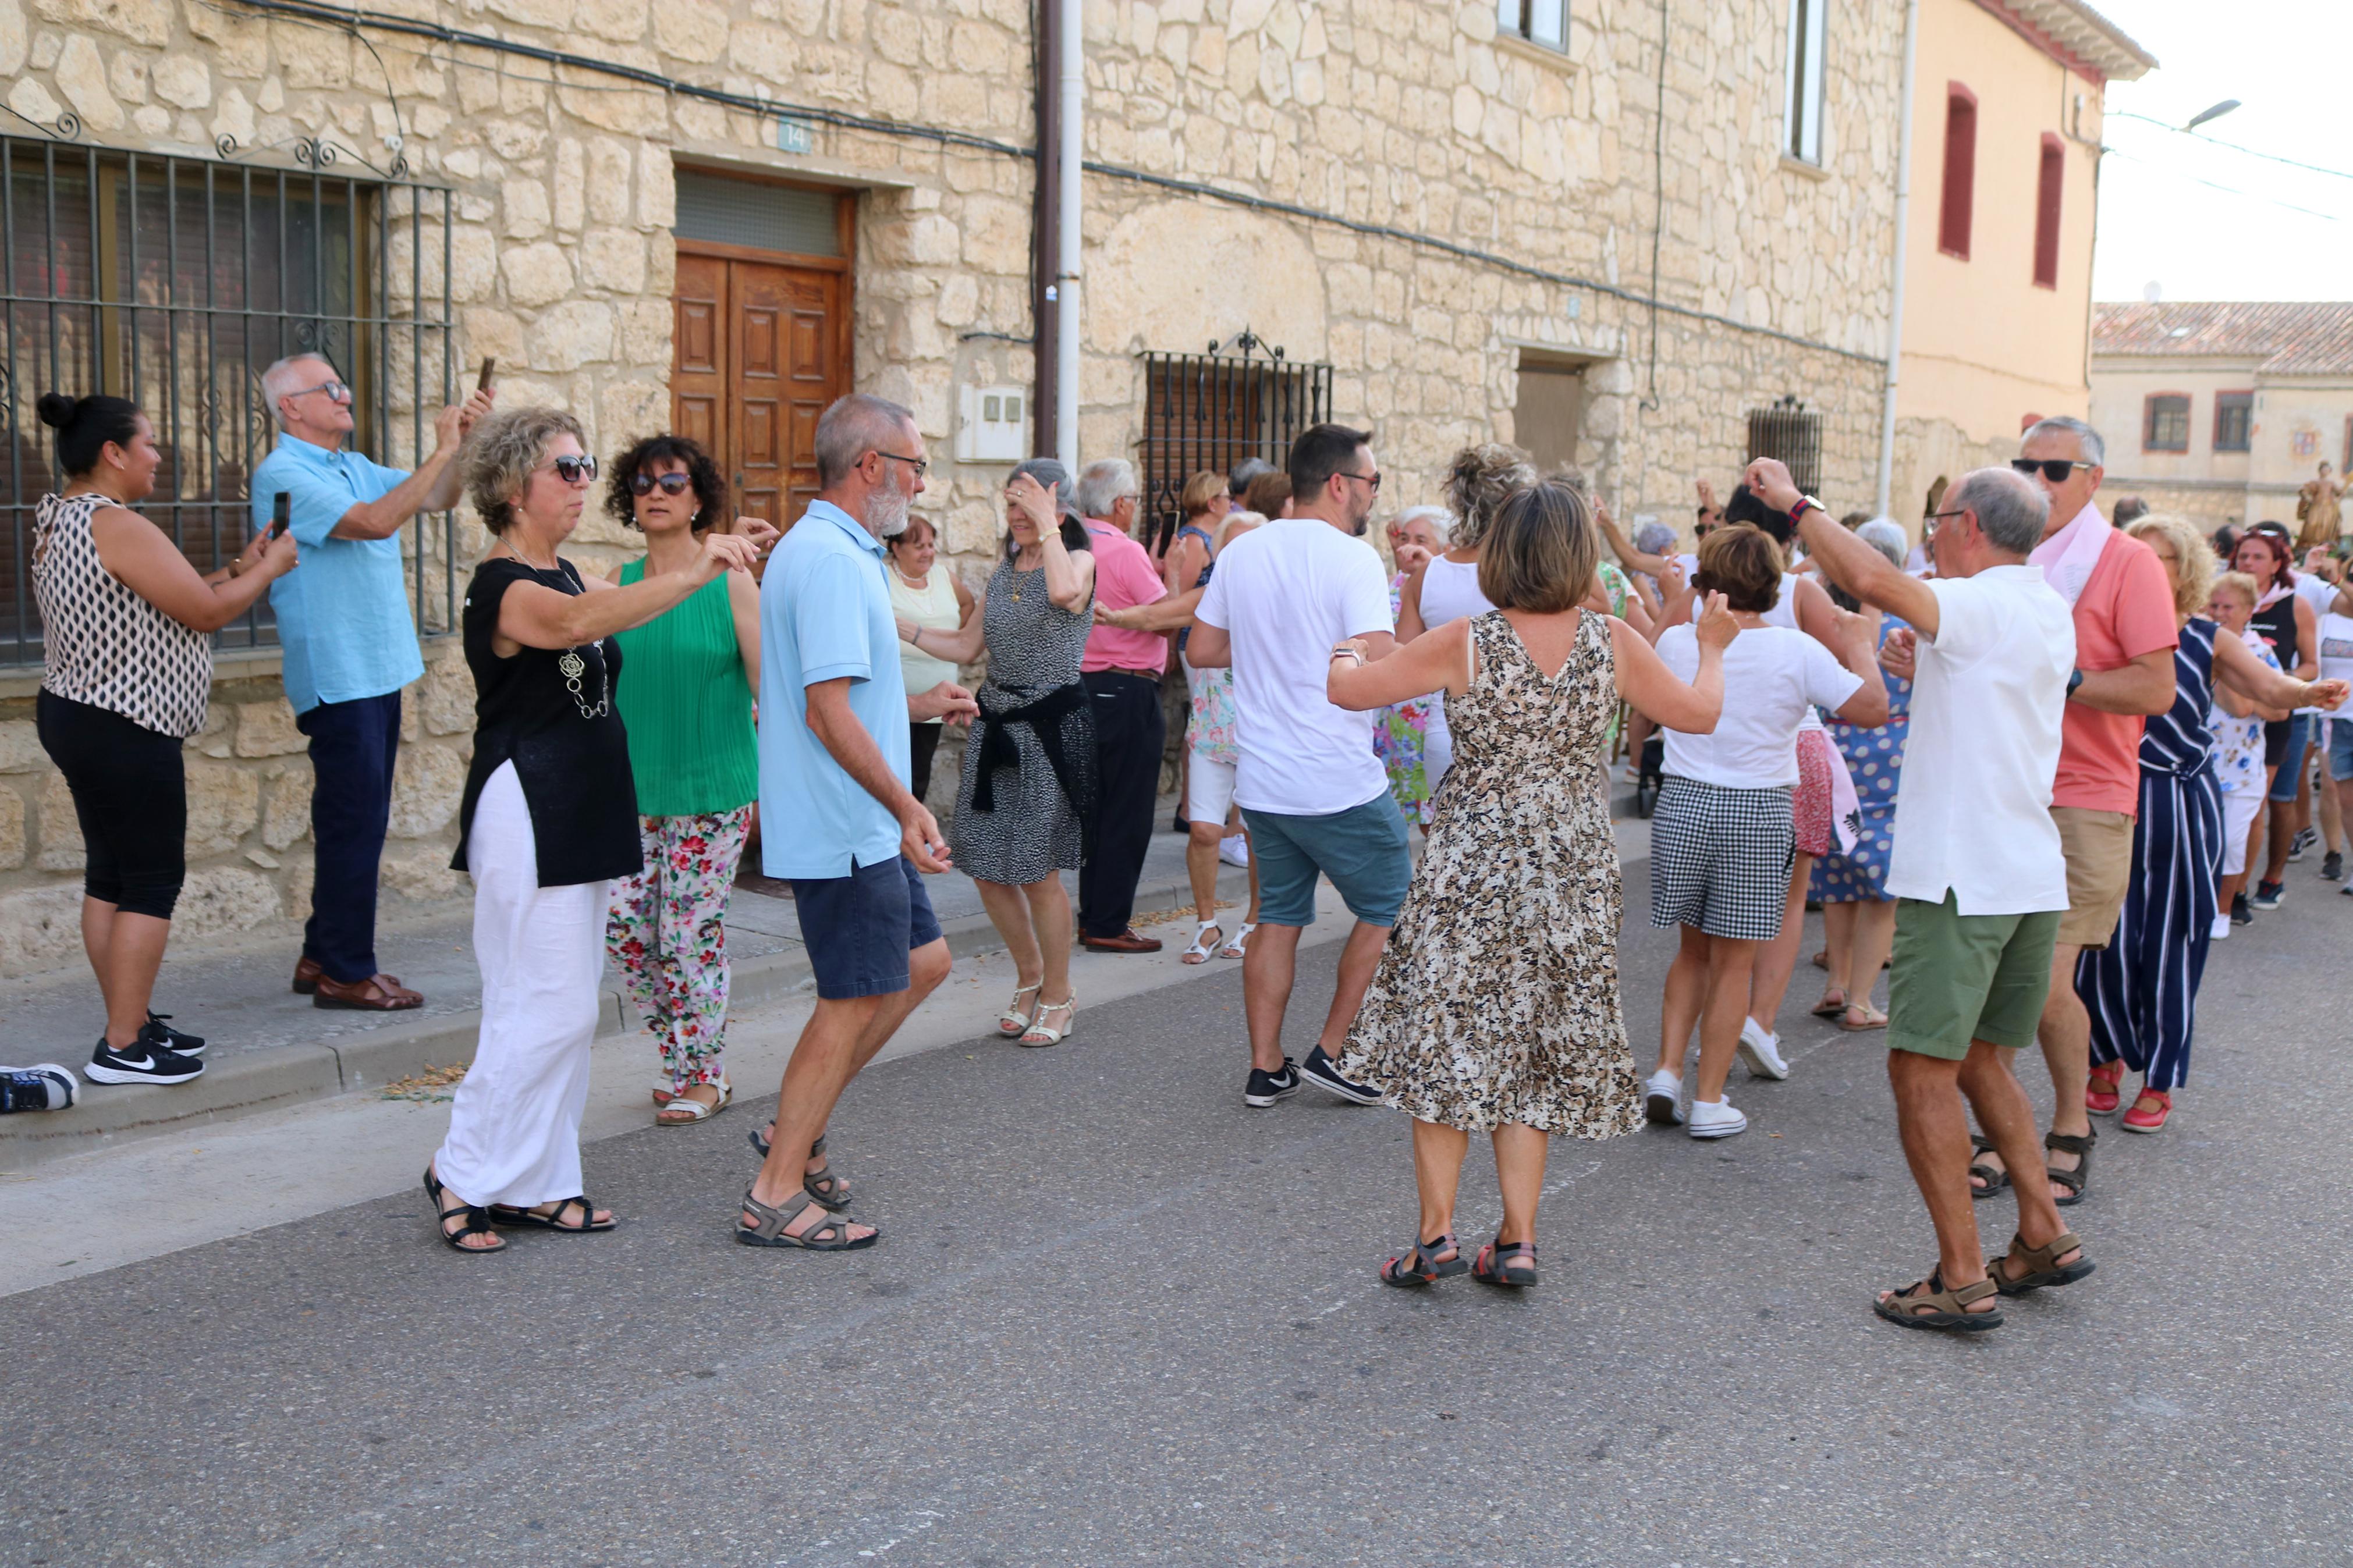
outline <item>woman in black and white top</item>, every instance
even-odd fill
[[[69,786],[85,844],[84,942],[106,1004],[107,1024],[87,1073],[98,1083],[182,1083],[201,1074],[202,1038],[169,1029],[149,1006],[185,872],[185,786],[182,743],[206,719],[212,667],[209,634],[241,616],[297,561],[294,539],[259,534],[226,570],[202,576],[164,532],[131,508],[151,493],[162,458],[149,419],[126,399],[49,394],[38,399],[38,416],[56,430],[57,465],[69,482],[38,502],[31,574],[44,636],[45,668],[36,707],[38,739]]]
[[[730,569],[750,571],[763,538],[711,531],[691,565],[623,586],[582,573],[557,553],[578,522],[597,470],[575,418],[559,410],[522,407],[486,418],[474,431],[466,461],[469,496],[496,541],[470,582],[461,622],[466,657],[477,688],[477,728],[453,862],[475,880],[474,944],[482,973],[483,1016],[474,1061],[455,1096],[448,1134],[424,1176],[446,1244],[466,1253],[502,1249],[492,1224],[535,1226],[568,1235],[612,1229],[614,1217],[585,1197],[578,1143],[596,1014],[608,881],[641,869],[640,837],[626,734],[612,700],[620,654],[613,635],[652,620]]]

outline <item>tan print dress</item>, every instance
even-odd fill
[[[1384,1102],[1421,1120],[1474,1131],[1510,1122],[1597,1140],[1636,1131],[1641,1122],[1639,1088],[1620,1009],[1617,951],[1623,890],[1604,784],[1602,742],[1618,705],[1607,618],[1587,612],[1560,673],[1548,680],[1500,612],[1471,621],[1477,670],[1468,693],[1447,703],[1456,758],[1436,797],[1430,836],[1378,970],[1350,1033],[1342,1071],[1381,1089]]]

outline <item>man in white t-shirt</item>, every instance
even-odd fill
[[[1239,755],[1234,797],[1250,826],[1261,886],[1261,921],[1244,957],[1245,1005],[1252,1057],[1245,1103],[1264,1108],[1296,1091],[1303,1079],[1354,1102],[1374,1103],[1378,1094],[1341,1076],[1335,1063],[1378,962],[1411,875],[1407,837],[1372,742],[1374,714],[1345,711],[1327,700],[1326,683],[1335,645],[1356,637],[1378,659],[1395,647],[1387,583],[1378,556],[1362,538],[1381,480],[1365,432],[1327,423],[1301,434],[1289,453],[1293,511],[1228,543],[1197,611],[1187,655],[1196,668],[1232,666]],[[1300,931],[1314,921],[1318,873],[1330,878],[1357,921],[1342,953],[1335,994],[1317,1046],[1296,1068],[1282,1050],[1281,1027],[1293,983]]]
[[[1915,632],[1892,636],[1895,660],[1914,660],[1909,735],[1895,812],[1888,891],[1898,900],[1888,1031],[1891,1077],[1904,1152],[1936,1227],[1940,1262],[1926,1280],[1876,1299],[1879,1315],[1909,1327],[1977,1331],[2002,1321],[1996,1297],[2071,1283],[2093,1270],[2079,1240],[2059,1218],[2041,1154],[2035,1114],[2011,1068],[2013,1052],[2036,1041],[2061,918],[2069,906],[2067,863],[2049,807],[2061,753],[2063,716],[2076,652],[2071,608],[2025,558],[2042,539],[2050,507],[2036,485],[2007,468],[1975,469],[1947,492],[1936,516],[1937,577],[1926,582],[1907,575],[1799,493],[1780,463],[1762,458],[1749,468],[1749,485],[1796,519],[1811,554],[1849,595],[1905,619]],[[1977,1230],[1968,1171],[1972,1150],[1963,1097],[2011,1173],[2020,1223],[2009,1253],[1989,1269]]]

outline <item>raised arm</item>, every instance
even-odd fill
[[[1630,570],[1658,577],[1664,557],[1636,550],[1605,505],[1597,500],[1594,509],[1597,522],[1620,563]]]
[[[1687,685],[1668,668],[1651,643],[1620,620],[1610,621],[1616,685],[1620,695],[1659,725],[1690,734],[1712,733],[1720,717],[1724,696],[1722,664],[1723,651],[1739,632],[1722,594],[1710,594],[1694,627],[1700,660],[1692,680]]]
[[[462,491],[462,473],[456,460],[468,433],[495,401],[495,389],[483,388],[471,395],[463,405],[446,405],[435,418],[435,449],[396,487],[374,500],[354,503],[332,529],[330,537],[356,540],[389,538],[420,511],[448,510],[458,503]]]
[[[1834,639],[1828,645],[1844,668],[1862,679],[1862,684],[1835,712],[1841,721],[1862,728],[1876,728],[1886,723],[1889,714],[1889,699],[1878,658],[1876,618],[1840,610],[1833,604]]]
[[[153,522],[127,508],[112,506],[99,509],[91,518],[91,534],[101,564],[112,575],[168,616],[195,630],[210,634],[243,616],[276,578],[296,568],[297,543],[290,532],[274,540],[259,533],[237,558],[235,574],[213,582],[199,574],[177,547]]]
[[[1933,592],[1923,581],[1912,577],[1816,506],[1809,504],[1796,521],[1810,556],[1818,562],[1824,574],[1856,599],[1900,617],[1933,641],[1938,623],[1938,604]],[[1787,512],[1802,496],[1780,461],[1761,458],[1751,464],[1745,479],[1769,507]]]
[[[1400,588],[1398,614],[1394,636],[1398,645],[1408,645],[1418,639],[1427,629],[1419,606],[1427,564],[1426,561],[1415,567]]]
[[[706,536],[701,552],[690,566],[617,587],[598,577],[587,579],[583,594],[566,595],[540,584],[516,582],[501,596],[493,651],[509,658],[517,646],[555,650],[596,640],[653,620],[715,578],[731,570],[749,574],[757,556],[754,546],[744,539],[713,532]]]
[[[2341,680],[2309,681],[2288,677],[2266,665],[2239,639],[2223,631],[2215,639],[2214,672],[2218,691],[2226,687],[2260,707],[2275,710],[2311,706],[2333,710],[2344,701],[2348,685]]]
[[[1374,637],[1351,637],[1335,648],[1327,678],[1327,698],[1336,706],[1352,710],[1371,710],[1443,689],[1457,694],[1467,689],[1469,679],[1470,619],[1466,617],[1443,625],[1432,632],[1398,646],[1385,658],[1373,651]]]

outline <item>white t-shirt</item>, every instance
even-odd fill
[[[1316,518],[1274,520],[1231,541],[1219,555],[1216,571],[1195,614],[1200,622],[1229,632],[1240,759],[1233,798],[1244,808],[1293,816],[1324,816],[1349,809],[1387,793],[1385,766],[1371,749],[1375,713],[1342,710],[1325,697],[1332,647],[1345,637],[1394,630],[1386,576],[1372,546]]]
[[[1797,610],[1798,585],[1803,580],[1798,572],[1786,572],[1782,574],[1780,589],[1774,607],[1761,614],[1761,618],[1769,626],[1802,631]],[[1821,730],[1823,726],[1815,710],[1810,706],[1799,720],[1799,731]]]
[[[1799,779],[1794,742],[1803,719],[1818,702],[1834,710],[1846,702],[1863,682],[1819,642],[1801,632],[1771,626],[1741,630],[1724,656],[1725,693],[1722,712],[1714,733],[1699,736],[1664,729],[1662,770],[1666,773],[1730,788],[1760,789],[1794,785]],[[1668,668],[1687,683],[1695,676],[1701,658],[1694,627],[1680,624],[1662,634],[1655,649]]]
[[[2312,605],[2317,629],[2324,645],[2321,656],[2326,660],[2326,644],[2330,635],[2327,624],[2333,619],[2340,623],[2337,639],[2341,647],[2345,639],[2343,626],[2346,617],[2334,616],[2333,607],[2337,591],[2337,586],[2309,572],[2298,573],[2294,590],[2295,595]],[[2327,710],[2307,705],[2294,711],[2314,717],[2334,717]],[[2340,668],[2333,671],[2324,663],[2317,679],[2345,678],[2346,671],[2340,659]]]
[[[1926,584],[1938,599],[1937,636],[1919,635],[1905,762],[1897,792],[1888,893],[1940,904],[1949,890],[1965,917],[2063,910],[2069,907],[2065,860],[2050,807],[2060,755],[2066,684],[2076,657],[2072,608],[2046,582],[2042,568],[2023,563],[1993,567],[1967,578],[1935,578]]]

